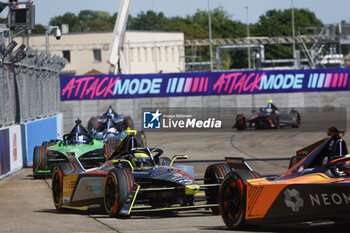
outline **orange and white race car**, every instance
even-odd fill
[[[225,158],[232,171],[225,178],[220,188],[219,195],[219,207],[224,222],[231,229],[239,229],[248,224],[261,225],[284,225],[293,226],[301,224],[307,226],[313,226],[347,222],[350,220],[350,158],[345,142],[341,137],[345,134],[333,127],[328,130],[328,137],[298,151],[298,156],[292,157],[289,170],[280,176],[261,177],[257,172],[251,170],[249,166],[245,163],[243,158]]]

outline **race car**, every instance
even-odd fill
[[[110,114],[106,116],[106,121],[103,123],[99,125],[102,125],[95,130],[94,128],[90,129],[90,131],[93,137],[98,140],[102,140],[104,142],[108,143],[108,145],[106,149],[106,154],[108,158],[114,150],[114,147],[119,143],[121,139],[125,138],[127,135],[125,131],[121,129],[119,125],[113,120],[113,116]],[[146,136],[144,132],[143,131],[139,131],[137,135],[135,137],[139,144],[143,147],[147,147]],[[127,129],[131,129],[129,126]]]
[[[56,150],[60,151],[64,150],[64,153],[78,150],[82,152],[76,154],[80,156],[82,154],[98,151],[99,154],[104,153],[104,159],[99,159],[103,162],[113,153],[116,146],[121,140],[128,135],[123,131],[117,131],[115,123],[111,119],[109,115],[105,124],[105,128],[103,131],[92,134],[83,126],[81,120],[77,120],[75,125],[69,134],[64,135],[62,140],[57,139],[47,142],[43,142],[41,146],[37,146],[34,148],[33,159],[33,178],[45,178],[52,175],[52,169],[55,165],[57,161],[48,158],[48,153],[55,153]],[[136,139],[142,146],[146,146],[146,135],[141,131],[136,137]],[[78,140],[82,138],[82,142]]]
[[[136,213],[164,211],[187,210],[197,208],[211,208],[214,212],[218,212],[218,191],[220,183],[229,170],[225,164],[216,164],[209,166],[205,174],[205,184],[199,184],[194,179],[193,166],[173,165],[175,159],[186,159],[188,155],[176,155],[171,158],[161,157],[163,150],[159,148],[145,148],[140,146],[135,138],[137,131],[133,130],[126,130],[128,136],[122,140],[112,155],[103,165],[94,168],[86,167],[74,153],[63,154],[59,157],[67,161],[54,167],[52,178],[52,187],[53,201],[57,210],[68,208],[86,210],[91,205],[100,204],[104,206],[107,214],[112,217],[126,217]],[[205,190],[205,195],[195,195],[200,192]]]
[[[113,147],[117,140],[111,140],[104,142],[94,139],[88,130],[81,124],[81,120],[77,119],[76,124],[73,128],[70,133],[63,136],[62,140],[52,140],[49,142],[43,142],[41,146],[37,146],[34,148],[33,159],[33,178],[44,178],[50,176],[52,172],[52,168],[59,162],[61,162],[60,158],[57,160],[54,154],[65,154],[70,152],[74,152],[77,157],[82,159],[93,154],[98,154],[99,158],[96,160],[89,160],[89,166],[92,167],[97,160],[101,163],[105,162],[107,158],[110,154],[111,147]]]
[[[107,128],[107,124],[111,125],[111,121],[118,132],[121,132],[126,130],[129,128],[133,129],[134,125],[133,121],[131,117],[127,116],[120,115],[115,112],[111,106],[109,106],[109,107],[105,113],[101,116],[96,117],[92,117],[89,119],[87,127],[89,131],[93,134],[97,133],[102,132]]]
[[[104,140],[108,139],[106,138],[115,139],[121,139],[127,136],[127,134],[123,131],[118,131],[118,127],[114,121],[113,121],[111,116],[107,116],[107,119],[105,123],[104,123],[97,129],[91,128],[93,129],[89,129],[90,133],[92,134],[95,139]]]
[[[304,226],[323,226],[329,224],[348,222],[350,218],[349,212],[350,208],[350,158],[345,142],[341,137],[345,134],[333,127],[328,130],[329,138],[324,139],[304,148],[307,154],[303,158],[299,157],[294,165],[281,176],[274,176],[262,177],[256,172],[252,170],[243,158],[233,158],[229,157],[225,158],[231,170],[231,171],[225,178],[220,188],[219,195],[219,201],[220,211],[224,222],[229,229],[240,229],[249,224],[254,225]],[[294,156],[291,161],[296,161]]]
[[[284,127],[288,126],[296,128],[299,128],[301,124],[301,117],[299,112],[293,108],[287,112],[282,112],[282,111],[267,107],[263,107],[259,109],[258,113],[255,113],[247,118],[242,114],[236,114],[236,121],[233,127],[238,129],[236,130],[244,130],[247,128],[264,129],[268,129]]]

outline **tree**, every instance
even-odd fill
[[[49,24],[53,26],[60,26],[63,24],[68,24],[69,26],[69,31],[72,32],[77,32],[81,31],[80,19],[73,13],[68,12],[68,13],[63,14],[65,15],[55,17],[50,20]]]
[[[40,24],[36,24],[34,30],[32,30],[32,34],[44,34],[46,30],[45,28],[46,27]]]
[[[114,25],[107,21],[100,19],[95,19],[93,20],[86,20],[86,21],[82,23],[82,31],[87,32],[104,31],[109,31],[113,30],[113,27]]]
[[[245,37],[245,26],[240,22],[232,20],[230,15],[224,9],[219,7],[214,9],[211,14],[212,20],[212,38],[230,38]],[[197,12],[192,16],[186,16],[186,27],[183,27],[182,30],[185,34],[185,39],[198,39],[209,38],[209,34],[208,25],[209,21],[208,16],[208,12],[206,11],[197,10]],[[243,67],[247,60],[241,56],[234,57],[235,53],[240,55],[242,52],[240,51],[234,52],[226,53],[221,57],[221,68],[226,69],[237,67]],[[201,60],[209,60],[209,47],[200,47]],[[178,21],[177,23],[183,26],[183,21]],[[168,29],[172,27],[175,23],[173,25],[169,25]],[[215,50],[214,52],[214,58],[215,56]]]
[[[112,24],[111,19],[112,16],[107,12],[103,11],[92,11],[84,10],[79,13],[78,16],[81,26],[81,31],[85,32],[92,31],[106,31],[113,30],[114,25],[114,21]]]
[[[155,12],[153,11],[141,12],[135,17],[129,15],[127,26],[128,30],[168,31],[179,31],[184,33],[185,39],[205,39],[209,37],[208,30],[208,11],[197,10],[195,14],[184,17],[166,17],[163,12]],[[83,10],[77,15],[70,13],[55,17],[51,19],[50,25],[57,25],[68,24],[71,32],[106,31],[112,31],[117,17],[117,13],[111,15],[107,12],[101,11]],[[291,25],[291,9],[283,10],[274,10],[267,11],[264,15],[260,16],[259,21],[255,24],[250,25],[250,30],[251,36],[266,36],[270,37],[283,36],[291,36],[292,32]],[[232,20],[231,15],[221,7],[212,10],[211,14],[212,18],[212,38],[239,38],[246,37],[246,25],[241,22]],[[322,22],[316,17],[314,13],[306,9],[295,9],[295,28],[297,33],[304,34],[308,33],[306,27],[315,26],[321,26]],[[247,52],[243,50],[241,51],[234,51],[224,52],[221,61],[222,68],[226,69],[247,67]],[[274,45],[265,47],[265,56],[268,59],[281,58],[292,58],[292,45]],[[202,61],[209,60],[209,47],[199,47],[196,55],[200,55]]]
[[[116,17],[116,13],[112,16],[107,12],[103,11],[81,10],[77,16],[73,13],[67,13],[61,16],[54,17],[50,21],[50,25],[55,25],[60,26],[63,24],[69,24],[69,32],[78,32],[101,31],[108,31],[113,30],[114,25]]]
[[[172,18],[172,23],[171,23],[165,27],[164,28],[165,31],[179,31],[184,33],[185,39],[197,39],[208,38],[208,30],[207,30],[200,25],[196,23],[190,18],[183,18],[177,17],[173,19]]]
[[[251,36],[266,36],[270,37],[283,36],[291,36],[292,32],[291,9],[283,10],[277,10],[276,9],[267,11],[264,15],[260,16],[259,22],[251,26]],[[322,22],[316,17],[314,13],[306,9],[294,9],[295,21],[295,25],[296,33],[305,34],[309,33],[306,27],[315,26],[322,26]],[[265,51],[266,59],[281,58],[289,58],[293,57],[292,45],[274,45],[272,46],[268,46]]]
[[[138,16],[134,18],[132,17],[128,19],[131,20],[128,25],[128,29],[131,30],[148,30],[153,31],[158,30],[164,30],[164,29],[169,23],[170,22],[168,18],[166,18],[162,12],[157,13],[153,11],[148,11],[145,13],[142,11],[141,13],[137,15]]]
[[[189,29],[188,32],[184,31],[186,39],[200,39],[209,37],[208,30],[208,12],[206,11],[197,10],[197,12],[192,16],[188,16],[185,18],[176,17],[171,19],[171,23],[164,29],[169,30],[178,28],[185,29]],[[225,38],[240,37],[244,36],[245,32],[245,26],[240,22],[231,20],[231,16],[223,8],[219,7],[214,9],[211,14],[212,20],[212,32],[213,38]]]
[[[92,20],[97,18],[97,13],[96,11],[88,10],[83,10],[79,12],[78,17],[81,22],[83,22],[87,20]]]

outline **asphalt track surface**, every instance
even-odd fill
[[[0,232],[93,232],[97,233],[122,232],[126,233],[143,232],[227,232],[228,230],[222,220],[220,215],[213,215],[209,210],[199,209],[193,211],[151,214],[134,216],[128,219],[116,219],[106,216],[103,209],[95,208],[83,211],[68,210],[59,214],[53,205],[50,188],[52,180],[36,180],[32,178],[32,171],[30,167],[22,170],[0,182]],[[156,146],[161,148],[165,151],[165,155],[170,157],[175,154],[188,154],[190,157],[186,164],[193,164],[195,168],[195,178],[202,178],[205,170],[209,164],[223,160],[225,156],[241,156],[246,158],[253,169],[265,175],[272,174],[281,174],[287,169],[289,156],[295,155],[295,151],[326,136],[325,132],[308,132],[300,133],[294,130],[284,129],[276,130],[249,130],[241,132],[210,133],[206,132],[186,133],[147,133],[149,146]],[[349,232],[345,226],[333,226],[328,228],[300,229],[257,227],[247,227],[243,232]],[[346,135],[345,139],[350,138]]]

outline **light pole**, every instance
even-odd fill
[[[248,6],[245,6],[246,11],[246,15],[247,31],[247,36],[248,52],[248,68],[251,69],[251,60],[250,47],[249,45],[250,43],[249,39],[250,35],[249,30],[249,23],[248,10]]]
[[[294,14],[294,0],[291,0],[292,16],[292,31],[293,47],[293,54],[294,66],[294,70],[296,67],[296,52],[295,37],[295,29]]]
[[[213,70],[213,55],[212,48],[213,50],[212,45],[212,39],[211,22],[211,17],[210,4],[210,0],[208,0],[208,16],[209,20],[208,24],[209,28],[209,39],[210,55],[210,72],[214,71]]]
[[[46,26],[45,29],[46,29],[45,33],[46,39],[46,53],[49,53],[49,38],[50,32],[54,29],[56,29],[55,36],[58,41],[62,36],[62,33],[58,26]]]

